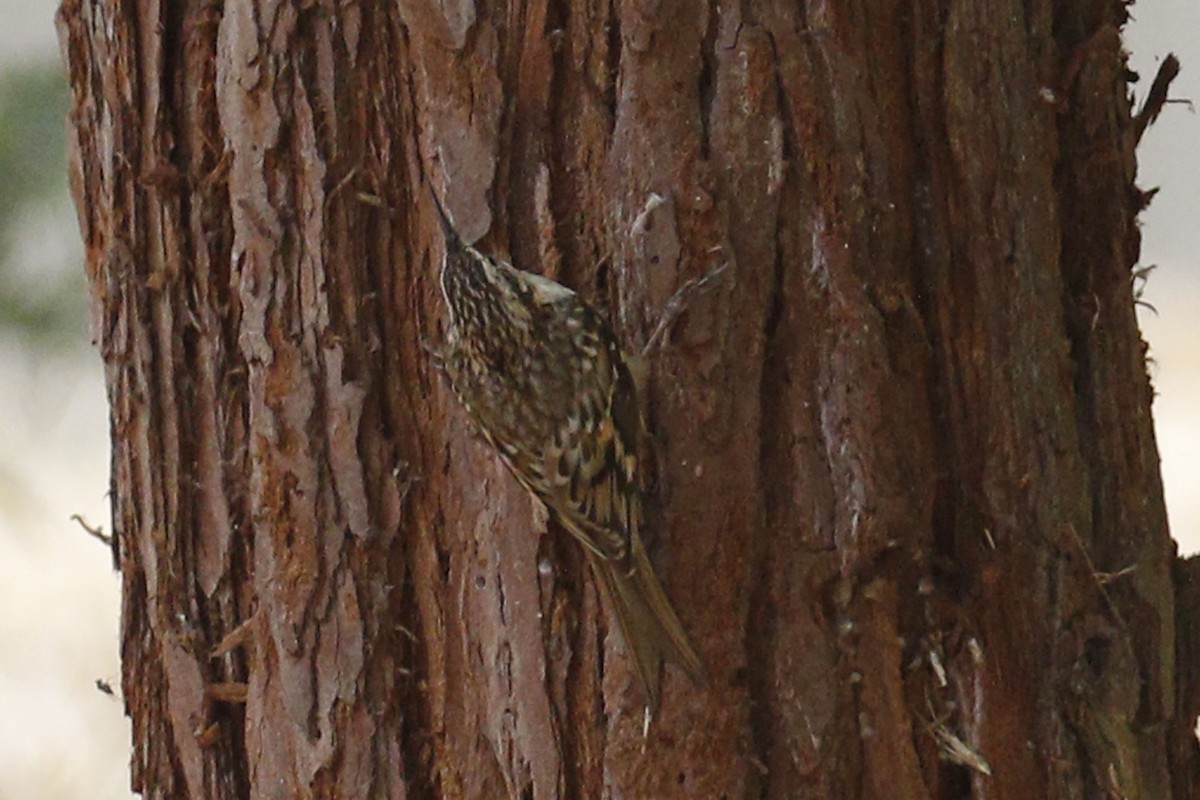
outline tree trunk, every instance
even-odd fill
[[[64,0],[59,26],[74,93],[71,178],[87,253],[95,337],[106,364],[112,423],[114,558],[123,578],[123,692],[133,724],[133,787],[149,798],[1033,798],[1196,798],[1196,567],[1176,562],[1166,523],[1131,273],[1139,254],[1133,129],[1121,35],[1123,2],[763,3],[336,3]],[[442,196],[469,241],[574,287],[605,312],[635,351],[678,286],[727,263],[723,282],[695,298],[652,361],[646,411],[656,446],[648,545],[666,590],[709,666],[705,688],[671,668],[647,736],[635,673],[576,544],[554,527],[478,439],[425,352],[442,337],[441,238],[430,192]]]

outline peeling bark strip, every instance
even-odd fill
[[[94,335],[107,369],[113,444],[114,555],[123,580],[123,693],[134,728],[132,786],[149,798],[549,798],[1196,797],[1196,568],[1176,561],[1168,534],[1130,277],[1138,257],[1135,140],[1120,34],[1124,7],[1112,2],[794,4],[592,3],[328,3],[65,0],[58,22],[73,91],[71,180],[86,250]],[[427,193],[436,179],[468,240],[575,287],[608,312],[631,347],[643,341],[676,287],[727,262],[726,281],[691,305],[653,366],[647,408],[656,440],[656,490],[646,529],[657,572],[713,673],[704,692],[668,670],[657,721],[645,740],[634,674],[577,551],[476,441],[423,349],[441,337],[440,233]]]

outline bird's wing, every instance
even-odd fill
[[[640,525],[640,486],[638,480],[638,453],[642,424],[634,383],[614,337],[598,315],[572,295],[551,298],[559,307],[553,318],[573,320],[568,330],[562,332],[564,349],[572,351],[564,394],[569,398],[558,411],[554,432],[535,450],[516,453],[510,463],[521,482],[538,495],[559,522],[596,555],[617,565],[629,564],[631,539]],[[561,306],[568,304],[571,310],[564,315]]]
[[[599,554],[616,563],[628,561],[630,539],[640,524],[640,487],[638,483],[637,428],[629,426],[628,404],[633,404],[632,422],[639,424],[632,384],[617,353],[610,351],[597,364],[600,379],[592,383],[566,431],[547,451],[550,462],[556,464],[559,481],[551,502],[565,527],[581,539],[590,540]]]

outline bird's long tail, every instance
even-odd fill
[[[631,545],[631,568],[605,561],[589,552],[594,570],[606,585],[613,609],[619,621],[625,643],[632,656],[645,692],[648,708],[657,708],[660,686],[660,665],[663,660],[675,663],[699,686],[706,682],[705,668],[680,622],[653,570],[639,536],[634,536]]]

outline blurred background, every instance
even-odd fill
[[[119,698],[101,690],[105,685],[120,693],[117,653],[118,585],[108,549],[85,532],[72,515],[110,531],[107,499],[108,433],[101,359],[90,343],[80,240],[65,180],[65,117],[69,103],[53,24],[54,0],[0,0],[0,293],[0,583],[0,800],[128,798],[128,730]],[[1143,217],[1142,266],[1153,265],[1142,297],[1153,309],[1140,309],[1157,395],[1154,408],[1172,529],[1184,553],[1200,551],[1200,271],[1196,251],[1200,210],[1200,118],[1188,104],[1170,104],[1146,134],[1140,149],[1140,186],[1162,188]],[[1141,0],[1126,34],[1140,101],[1165,54],[1175,51],[1184,65],[1171,97],[1200,101],[1200,8],[1196,0]]]

